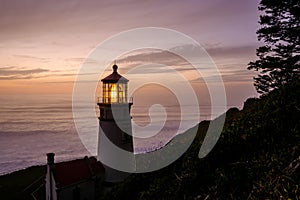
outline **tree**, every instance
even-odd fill
[[[264,45],[260,47],[255,51],[259,59],[248,64],[248,70],[257,70],[260,74],[254,78],[254,84],[258,92],[258,93],[265,94],[272,90],[281,86],[295,79],[299,79],[300,69],[300,0],[261,0],[259,7],[259,9],[262,13],[260,16],[260,22],[261,27],[257,32],[258,40],[264,42]]]

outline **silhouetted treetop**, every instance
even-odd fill
[[[248,64],[248,70],[255,70],[261,72],[258,76],[254,78],[254,84],[258,92],[263,94],[268,92],[285,84],[286,83],[299,78],[300,68],[300,0],[262,0],[260,3],[259,9],[262,13],[259,21],[261,28],[257,31],[258,39],[266,44],[257,49],[257,55],[259,59]]]

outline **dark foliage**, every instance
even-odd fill
[[[265,45],[258,48],[257,51],[258,60],[249,63],[248,68],[261,72],[258,76],[254,78],[256,90],[260,93],[265,94],[272,90],[281,86],[294,79],[298,79],[300,72],[300,0],[261,0],[259,10],[263,12],[259,22],[262,27],[257,32],[259,41],[264,41]]]
[[[29,168],[15,172],[6,175],[0,176],[0,199],[7,200],[32,200],[34,196],[37,199],[45,199],[45,184],[44,182],[45,178],[44,176],[46,172],[46,166],[34,166]]]

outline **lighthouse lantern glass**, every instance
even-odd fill
[[[103,103],[126,103],[127,101],[127,83],[103,83]]]
[[[117,96],[118,92],[117,89],[118,91],[117,84],[111,84],[110,91],[111,104],[112,103],[117,103],[118,101],[118,94]]]

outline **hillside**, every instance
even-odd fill
[[[46,166],[34,166],[29,168],[11,173],[6,175],[0,176],[0,199],[7,200],[18,200],[22,199],[27,200],[32,200],[34,195],[35,197],[39,197],[39,199],[44,198],[45,196],[44,182],[45,178],[44,176],[46,172]]]
[[[226,114],[226,122],[219,141],[209,155],[203,159],[198,158],[199,149],[205,133],[210,122],[200,122],[197,137],[186,153],[179,159],[169,166],[158,171],[144,174],[133,174],[123,183],[115,187],[104,199],[281,199],[297,199],[300,195],[300,126],[300,81],[296,81],[270,93],[258,99],[251,98],[246,101],[241,112],[236,108],[229,109]],[[171,142],[179,141],[180,135]]]

